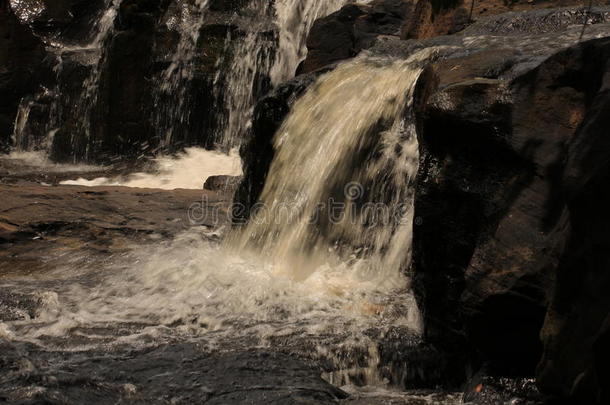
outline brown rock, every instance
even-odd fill
[[[421,85],[420,129],[422,157],[416,203],[417,223],[414,244],[415,284],[425,311],[427,337],[458,354],[468,344],[475,348],[490,373],[531,376],[542,355],[542,342],[545,354],[539,368],[539,385],[545,393],[572,398],[583,403],[602,403],[608,394],[601,378],[608,373],[607,362],[595,359],[595,355],[607,356],[607,318],[610,311],[608,296],[610,265],[605,255],[610,220],[602,207],[607,205],[606,185],[610,174],[610,151],[607,134],[610,98],[607,90],[610,42],[607,38],[587,42],[557,53],[532,69],[515,69],[520,57],[511,50],[489,50],[437,63],[422,77],[427,83]],[[544,321],[543,342],[538,337]]]

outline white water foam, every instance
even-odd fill
[[[241,176],[241,161],[237,151],[233,151],[229,154],[206,150],[199,148],[187,148],[184,152],[174,156],[162,156],[154,159],[154,170],[149,173],[140,172],[116,178],[102,177],[90,180],[82,178],[60,182],[61,185],[98,186],[121,186],[141,188],[152,188],[169,190],[178,189],[201,189],[204,183],[210,176],[218,175]]]
[[[80,164],[69,164],[57,163],[50,160],[46,151],[14,151],[6,155],[0,155],[0,160],[18,167],[20,172],[28,172],[28,170],[41,170],[54,173],[71,172],[84,172],[99,171],[104,169],[104,167],[100,166]]]

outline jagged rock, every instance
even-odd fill
[[[416,203],[414,254],[417,287],[424,308],[427,338],[456,352],[465,350],[454,345],[465,342],[476,348],[489,371],[501,374],[532,375],[543,350],[538,336],[546,314],[544,331],[545,356],[539,368],[539,383],[545,394],[572,395],[583,403],[603,403],[606,387],[600,383],[607,363],[594,361],[596,350],[608,350],[603,344],[606,318],[610,312],[610,301],[601,297],[609,287],[607,259],[592,252],[608,243],[601,236],[610,224],[601,208],[608,195],[600,186],[610,173],[610,155],[604,129],[608,101],[607,84],[610,39],[591,40],[560,52],[536,65],[524,60],[511,50],[486,51],[437,63],[423,76],[428,83],[421,86],[420,129],[422,157]],[[575,285],[583,286],[573,293]]]

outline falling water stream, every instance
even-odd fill
[[[166,22],[169,28],[175,29],[180,35],[178,43],[170,58],[170,62],[167,68],[161,72],[159,79],[160,85],[154,88],[154,112],[153,121],[162,147],[168,148],[176,137],[178,131],[188,126],[192,112],[189,89],[195,73],[195,63],[198,47],[198,42],[209,0],[195,0],[194,2],[184,1],[177,1],[178,15],[171,18]]]
[[[91,39],[83,45],[76,45],[60,43],[54,38],[46,39],[47,47],[56,55],[56,63],[53,69],[58,81],[57,87],[53,89],[43,88],[32,97],[26,97],[21,101],[14,126],[13,141],[14,149],[19,152],[37,150],[49,153],[53,143],[53,138],[63,123],[62,118],[64,109],[71,110],[71,114],[76,118],[77,122],[71,129],[71,145],[75,144],[75,138],[81,138],[87,140],[84,144],[88,147],[92,131],[92,112],[98,102],[101,77],[105,64],[106,49],[109,38],[113,32],[118,11],[122,0],[106,0],[105,7],[91,30]],[[66,106],[64,98],[60,88],[60,78],[63,72],[65,59],[75,57],[88,67],[88,72],[83,81],[80,91]],[[39,128],[33,130],[31,126],[41,125],[30,117],[33,108],[39,100],[46,97],[51,99],[44,131],[44,136],[40,137]],[[83,150],[84,158],[87,159],[89,150]]]
[[[193,230],[152,247],[140,246],[106,264],[107,268],[92,278],[91,269],[57,268],[45,276],[62,283],[41,281],[35,288],[41,305],[36,317],[1,323],[0,335],[11,340],[34,343],[50,350],[68,346],[74,351],[90,350],[100,346],[147,345],[184,339],[195,340],[218,350],[258,347],[283,347],[307,359],[328,362],[326,378],[337,385],[351,384],[353,378],[370,385],[384,385],[388,376],[381,376],[378,340],[393,334],[416,344],[422,326],[405,270],[409,269],[412,219],[412,184],[417,168],[417,144],[410,113],[413,89],[425,59],[434,51],[429,48],[404,61],[364,55],[321,77],[296,105],[276,137],[277,155],[260,202],[264,207],[244,230],[214,232],[229,233],[222,245],[207,233]],[[345,1],[277,2],[278,47],[273,52],[267,38],[255,29],[235,49],[228,92],[231,107],[229,125],[231,136],[241,133],[249,124],[254,99],[250,91],[255,74],[268,74],[276,84],[290,77],[305,54],[304,39],[314,20],[340,7]],[[192,78],[192,61],[207,0],[180,9],[180,41],[165,72],[157,101],[162,106],[163,95],[180,94]],[[119,1],[115,0],[101,18],[95,39],[90,46],[97,56],[82,95],[85,109],[94,103],[103,56],[102,45],[112,28]],[[180,101],[159,109],[158,129],[169,143],[175,123],[186,119],[188,100],[178,97]],[[156,176],[144,176],[123,184],[132,186],[151,185]],[[331,212],[334,203],[341,205],[339,212]],[[346,102],[352,114],[345,114]],[[225,144],[239,145],[238,139]],[[230,120],[239,121],[240,130]],[[357,160],[366,164],[355,167]]]
[[[230,67],[227,71],[219,70],[216,75],[215,84],[216,97],[220,101],[219,110],[226,109],[215,137],[216,144],[222,149],[239,148],[251,124],[253,110],[256,99],[260,94],[260,81],[267,77],[273,87],[294,77],[298,65],[307,55],[306,38],[315,20],[330,14],[351,0],[279,0],[274,3],[263,0],[253,2],[249,7],[249,11],[259,17],[255,19],[255,25],[237,44],[231,52],[224,52],[229,60]],[[267,30],[266,20],[269,15],[273,15],[274,19],[276,35],[271,38]],[[228,41],[226,46],[233,47],[232,42]]]

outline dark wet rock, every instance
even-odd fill
[[[545,392],[565,397],[572,397],[582,404],[597,403],[604,404],[610,402],[610,389],[607,384],[610,374],[610,300],[607,292],[610,287],[610,262],[608,258],[610,219],[607,208],[610,201],[608,182],[610,178],[610,147],[608,135],[610,120],[610,40],[600,40],[571,55],[574,59],[582,61],[576,66],[585,71],[578,76],[576,67],[563,76],[564,84],[578,88],[585,94],[587,106],[573,139],[565,145],[566,157],[556,179],[566,203],[566,210],[570,220],[568,239],[557,270],[556,282],[542,332],[542,338],[545,345],[544,355],[538,367],[538,379],[541,389]]]
[[[544,404],[544,398],[537,389],[534,379],[495,377],[483,376],[470,381],[464,393],[463,402],[467,403],[484,405],[485,404],[537,405]]]
[[[307,39],[308,56],[299,69],[299,73],[308,73],[336,62],[350,58],[373,45],[375,38],[380,35],[400,36],[407,15],[412,7],[411,2],[403,0],[376,0],[368,5],[362,5],[350,4],[345,6],[340,10],[326,17],[316,21]]]
[[[209,6],[210,10],[215,11],[219,11],[224,12],[231,11],[235,12],[240,10],[247,5],[253,1],[251,0],[211,0]]]
[[[582,25],[586,20],[588,25],[598,24],[610,21],[610,12],[607,7],[600,8],[594,7],[589,11],[584,8],[563,8],[547,10],[534,10],[526,13],[520,12],[510,12],[499,15],[481,19],[467,28],[464,32],[464,35],[488,34],[499,35],[507,35],[517,32],[521,33],[538,34],[549,32],[554,32],[575,25]]]
[[[109,352],[47,352],[32,345],[20,345],[0,341],[0,396],[13,403],[21,401],[100,404],[121,402],[136,403],[174,403],[303,405],[308,404],[337,404],[340,399],[346,398],[347,394],[320,379],[320,371],[288,355],[259,350],[210,353],[205,346],[194,343],[178,343],[146,349],[120,350]]]
[[[610,310],[608,299],[601,299],[601,291],[610,287],[604,274],[609,266],[603,257],[579,256],[601,244],[603,231],[609,224],[600,209],[605,197],[601,185],[608,174],[609,148],[581,146],[600,142],[605,136],[600,112],[609,101],[605,86],[610,54],[609,39],[599,39],[569,48],[535,64],[510,50],[485,51],[436,63],[422,77],[419,96],[425,100],[420,107],[421,166],[416,201],[416,221],[414,247],[416,282],[425,316],[427,338],[457,355],[470,345],[492,374],[532,376],[543,351],[539,336],[546,315],[544,331],[545,356],[539,368],[539,383],[544,393],[565,396],[573,394],[585,403],[595,403],[595,395],[605,395],[597,362],[593,360],[596,335],[603,338],[604,322]],[[588,176],[573,174],[576,167],[586,167],[589,162]],[[583,231],[594,223],[600,233]],[[587,386],[588,397],[575,387]],[[596,198],[586,198],[585,189],[594,194]],[[583,288],[574,291],[576,283]]]
[[[244,179],[240,176],[231,176],[224,175],[220,176],[212,176],[207,179],[202,187],[206,190],[223,192],[233,194],[236,189],[240,183]]]
[[[9,5],[8,0],[1,0],[0,5],[0,153],[6,150],[10,144],[15,119],[21,98],[34,91],[41,72],[45,55],[43,44],[28,28],[17,19]]]
[[[14,3],[21,6],[18,13],[23,21],[30,25],[34,32],[38,35],[45,38],[52,38],[60,35],[71,42],[78,43],[85,40],[93,35],[92,28],[95,24],[95,20],[102,11],[105,5],[105,0],[58,0],[50,2],[42,2],[35,0],[21,0]]]

